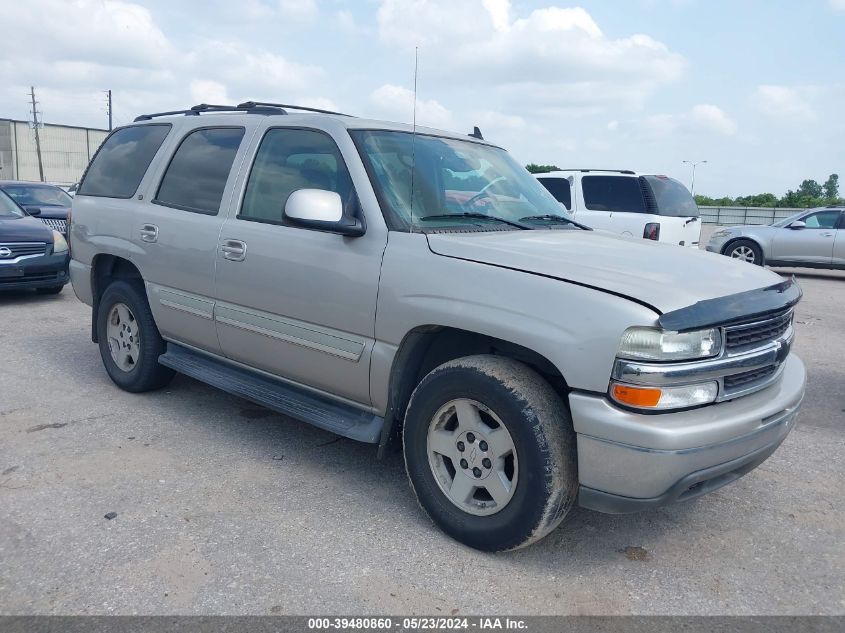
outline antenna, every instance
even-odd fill
[[[415,46],[415,53],[414,78],[413,105],[412,143],[412,162],[410,180],[410,212],[411,220],[410,233],[413,233],[414,227],[414,185],[415,163],[416,120],[417,94],[418,62],[418,46]]]

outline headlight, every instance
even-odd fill
[[[631,407],[650,410],[662,410],[686,408],[711,403],[715,401],[718,394],[718,383],[710,382],[682,386],[656,387],[636,386],[613,382],[610,389],[610,395],[616,402]]]
[[[53,230],[52,232],[53,236],[53,254],[59,254],[64,253],[68,251],[68,246],[67,242],[61,233],[57,231]]]
[[[618,357],[627,359],[663,361],[691,360],[715,356],[721,351],[721,337],[718,329],[712,329],[681,333],[653,328],[639,327],[632,327],[624,332],[619,348]]]

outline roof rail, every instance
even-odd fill
[[[178,115],[193,116],[197,116],[202,113],[225,112],[242,112],[254,114],[275,115],[279,115],[288,114],[285,110],[278,106],[268,107],[263,104],[252,104],[248,102],[245,104],[241,104],[237,106],[206,104],[200,104],[193,106],[189,109],[163,112],[140,115],[133,120],[136,122],[150,120],[158,117]]]
[[[637,173],[632,170],[606,169],[597,169],[591,168],[587,169],[579,168],[562,168],[557,171],[572,171],[585,173],[592,172],[601,172],[618,173],[634,175]]]
[[[316,113],[327,114],[350,117],[353,115],[317,108],[267,102],[247,101],[240,104],[238,107],[250,108],[263,107],[271,107],[296,110]]]

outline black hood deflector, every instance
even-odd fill
[[[740,322],[745,322],[790,308],[799,302],[803,294],[801,288],[793,278],[772,286],[717,298],[700,301],[690,306],[666,313],[659,317],[658,321],[662,329],[681,332]]]

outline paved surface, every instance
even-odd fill
[[[0,295],[0,613],[103,614],[427,613],[616,614],[845,614],[845,440],[842,433],[845,416],[845,273],[799,273],[806,298],[797,311],[798,349],[810,368],[810,384],[799,426],[770,460],[740,481],[698,501],[637,515],[611,517],[578,508],[556,532],[529,549],[501,555],[481,554],[454,543],[433,527],[416,505],[398,455],[377,463],[373,449],[289,420],[185,378],[177,378],[167,390],[145,395],[126,394],[109,383],[89,334],[89,312],[68,289],[57,298]]]

